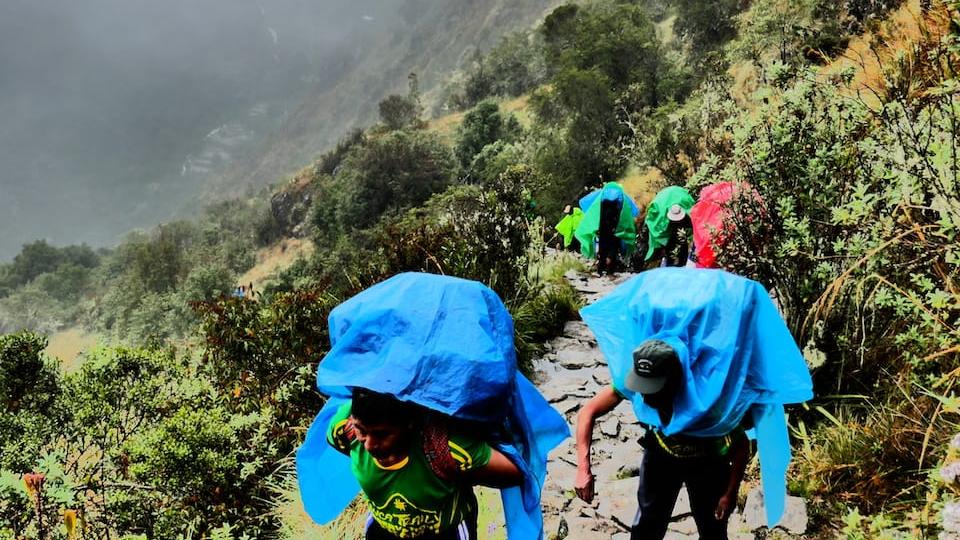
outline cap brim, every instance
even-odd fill
[[[624,383],[626,388],[632,391],[642,394],[655,394],[664,388],[667,379],[666,375],[658,377],[641,377],[637,375],[635,371],[631,370],[628,373]]]

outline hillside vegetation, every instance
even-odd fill
[[[84,537],[181,538],[302,538],[308,535],[297,511],[291,455],[322,402],[312,381],[328,344],[326,316],[336,304],[358,291],[402,271],[436,272],[484,281],[502,296],[514,316],[521,360],[525,363],[576,314],[579,299],[559,276],[577,261],[543,254],[560,209],[606,180],[621,179],[640,200],[667,185],[685,185],[693,192],[718,181],[748,181],[761,197],[736,208],[737,234],[718,256],[722,267],[760,281],[773,293],[814,374],[816,399],[789,413],[795,451],[789,489],[811,501],[816,535],[858,538],[909,538],[960,533],[959,477],[956,473],[960,339],[958,138],[960,42],[960,5],[954,2],[794,1],[600,0],[556,7],[534,28],[507,34],[460,72],[447,74],[443,101],[456,114],[430,121],[419,77],[367,109],[379,122],[351,133],[283,185],[252,199],[211,205],[200,218],[133,234],[114,251],[31,243],[0,274],[0,464],[0,538],[68,537],[71,515]],[[114,341],[85,354],[77,368],[66,372],[43,352],[50,331],[78,324]],[[269,278],[253,269],[283,242],[313,246]],[[254,299],[229,296],[238,283],[257,275]]]

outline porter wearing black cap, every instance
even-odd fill
[[[691,503],[691,509],[702,540],[727,540],[726,523],[734,505],[749,453],[749,446],[741,428],[721,437],[692,437],[679,433],[668,437],[656,426],[646,426],[646,433],[641,443],[645,449],[639,470],[638,511],[631,529],[631,540],[656,540],[664,538],[680,488],[686,484]],[[674,401],[684,389],[684,372],[677,352],[669,343],[658,339],[647,339],[632,351],[633,365],[625,377],[624,388],[639,394],[645,404],[656,411],[663,427],[671,423],[674,411]],[[578,474],[575,484],[576,495],[588,502],[593,500],[595,480],[590,468],[590,449],[595,419],[612,410],[625,396],[613,387],[602,389],[578,414],[577,433]]]
[[[669,378],[679,374],[680,363],[677,355],[672,346],[662,340],[650,339],[640,344],[633,352],[633,370],[628,373],[625,382],[626,388],[645,395],[658,393],[664,388]]]

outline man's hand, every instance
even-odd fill
[[[718,521],[723,521],[730,515],[734,507],[735,501],[735,497],[725,493],[719,500],[715,512],[715,516]]]
[[[577,476],[575,482],[575,491],[577,496],[584,501],[588,503],[592,502],[595,493],[594,488],[595,476],[590,471],[578,470]]]

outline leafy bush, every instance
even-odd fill
[[[465,115],[463,121],[458,129],[455,151],[462,167],[466,168],[470,166],[474,159],[486,146],[501,141],[509,143],[517,139],[523,130],[513,115],[506,117],[502,115],[496,102],[488,100],[480,103]]]
[[[433,197],[421,208],[411,210],[404,216],[386,223],[378,237],[383,239],[381,253],[389,275],[404,271],[425,271],[457,276],[486,283],[504,299],[509,300],[517,293],[520,282],[526,271],[526,250],[529,243],[529,229],[526,217],[529,193],[527,186],[534,181],[534,173],[529,168],[519,166],[511,168],[488,186],[459,186]]]
[[[62,414],[57,405],[62,389],[62,382],[57,365],[43,353],[48,341],[42,336],[26,332],[0,337],[0,419],[0,468],[22,473],[27,471],[38,457],[40,445],[55,433],[59,427]]]
[[[451,151],[433,134],[416,131],[394,131],[368,141],[365,145],[354,147],[344,161],[341,170],[326,190],[322,188],[322,196],[314,210],[313,222],[319,233],[318,244],[327,245],[338,236],[369,227],[378,221],[383,213],[400,211],[422,203],[432,194],[443,190],[453,179],[455,164]]]
[[[313,390],[313,379],[319,359],[328,344],[326,318],[337,299],[321,290],[299,290],[294,292],[277,294],[264,303],[232,298],[217,301],[192,303],[200,319],[200,331],[204,338],[203,371],[223,394],[233,396],[235,410],[254,412],[267,405],[275,409],[283,425],[297,425],[314,414],[320,403],[319,396]],[[280,445],[291,450],[292,441],[285,438]]]
[[[479,153],[474,157],[468,169],[468,177],[482,185],[489,185],[495,182],[498,177],[503,174],[512,166],[523,165],[526,159],[526,151],[522,143],[510,143],[500,140],[483,147]]]
[[[388,130],[396,130],[419,126],[422,111],[418,102],[406,96],[394,95],[390,95],[379,103],[378,107],[381,122],[385,125]]]
[[[206,375],[211,372],[168,350],[100,349],[90,353],[78,372],[66,376],[61,385],[55,367],[42,358],[43,337],[26,334],[0,337],[1,382],[6,389],[4,412],[0,415],[3,449],[0,477],[0,536],[19,533],[58,539],[59,515],[67,509],[82,514],[85,535],[97,537],[129,532],[164,538],[219,534],[230,528],[258,538],[278,528],[268,506],[275,466],[291,452],[320,403],[311,389],[314,371],[305,355],[298,360],[307,368],[274,373],[261,382],[246,378],[247,386],[238,388]],[[297,306],[274,326],[287,322],[288,335],[278,328],[272,337],[303,342],[302,310]],[[25,493],[20,475],[26,471],[45,475],[39,495]],[[259,402],[254,387],[265,389],[272,382],[276,383]],[[274,352],[283,352],[281,345],[272,344]]]

